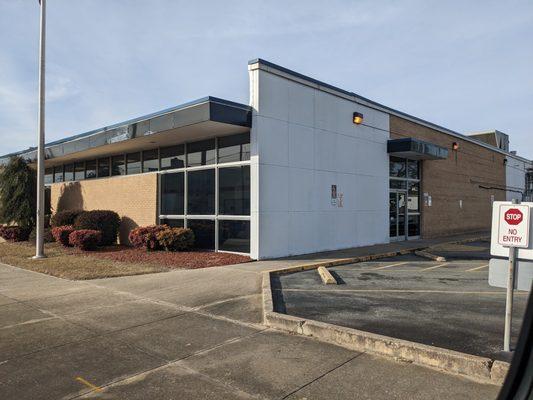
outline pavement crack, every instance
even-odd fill
[[[305,384],[292,391],[281,398],[282,400],[286,399],[290,396],[300,391],[306,387],[321,379],[332,372],[333,372],[354,360],[364,354],[365,354],[365,352],[361,352],[350,358],[344,362],[313,379]]]

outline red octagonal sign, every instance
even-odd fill
[[[521,223],[523,219],[523,214],[520,210],[515,208],[511,208],[505,212],[504,217],[506,222],[511,225],[517,225]]]

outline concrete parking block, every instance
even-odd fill
[[[100,337],[42,351],[29,356],[14,359],[0,365],[0,398],[5,399],[29,400],[68,398],[80,394],[86,393],[90,390],[76,379],[78,376],[97,387],[129,375],[142,372],[162,365],[164,362],[132,347],[105,337]]]
[[[302,337],[290,336],[275,332],[267,331],[192,357],[177,364],[189,367],[211,377],[248,393],[269,398],[280,398],[360,354],[340,347],[322,343]]]
[[[189,313],[175,317],[125,330],[111,335],[111,337],[134,344],[150,353],[169,361],[174,360],[188,356],[198,351],[211,348],[222,343],[255,333],[258,330],[241,325],[214,319],[194,313]]]

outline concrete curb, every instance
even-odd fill
[[[446,258],[444,257],[435,255],[427,251],[423,250],[419,250],[414,252],[417,256],[426,258],[432,260],[440,262],[446,262]]]
[[[375,354],[459,375],[474,381],[498,385],[502,384],[509,368],[508,363],[487,358],[394,338],[359,330],[283,314],[275,312],[272,294],[271,281],[271,273],[282,274],[312,269],[320,266],[325,267],[324,263],[318,263],[314,265],[310,264],[263,272],[262,292],[263,300],[263,323],[267,326],[287,332],[315,338],[321,341],[341,346],[353,350]],[[331,265],[341,265],[340,260],[327,263]]]
[[[333,276],[326,268],[321,266],[317,268],[317,272],[318,272],[324,284],[337,284],[336,280]]]

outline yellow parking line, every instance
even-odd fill
[[[465,272],[470,272],[478,270],[485,268],[489,266],[489,264],[485,264],[487,265],[484,265],[477,267],[466,270]]]
[[[76,377],[75,379],[83,384],[89,388],[97,392],[102,392],[103,390],[99,387],[91,383],[80,377]]]
[[[398,262],[400,263],[396,263],[380,267],[374,268],[372,269],[374,270],[378,270],[390,268],[396,266],[407,264],[410,262]]]
[[[420,270],[423,271],[432,270],[446,265],[449,263],[444,263],[434,266],[422,269]]]

